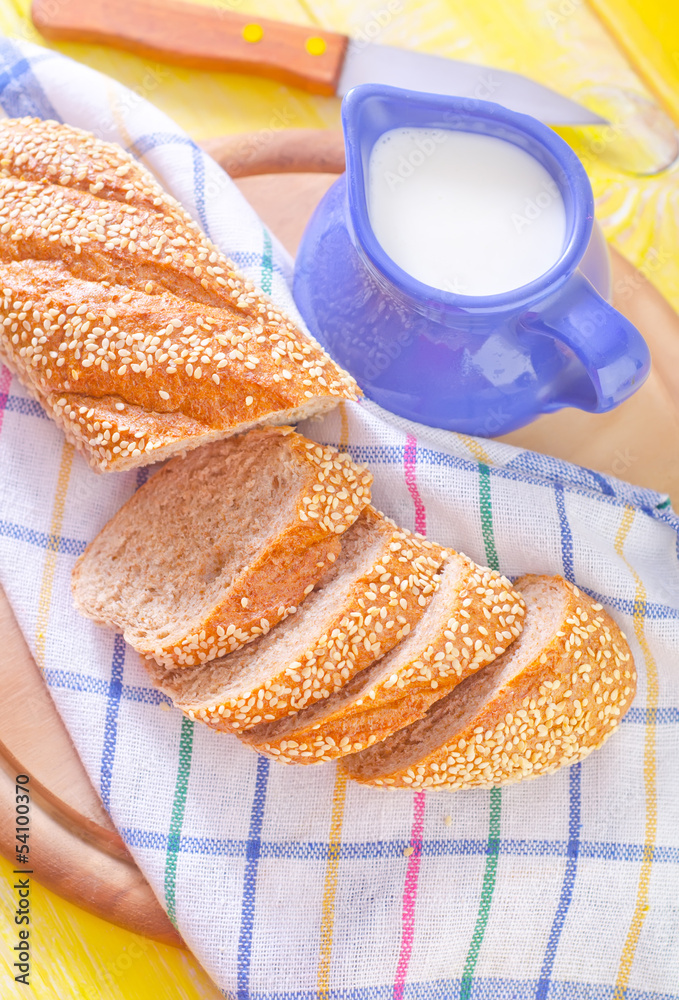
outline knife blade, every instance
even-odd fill
[[[214,7],[187,3],[180,0],[58,0],[33,0],[31,13],[35,26],[47,39],[112,45],[145,57],[206,70],[235,71],[272,78],[314,93],[340,96],[360,82],[395,84],[404,88],[460,96],[480,96],[553,124],[600,124],[606,121],[581,105],[521,75],[405,49],[371,43],[363,44],[339,33],[240,14],[230,9],[228,0],[222,0]]]
[[[606,120],[578,103],[522,75],[489,67],[391,46],[368,43],[363,45],[350,39],[336,92],[341,97],[356,85],[367,83],[380,83],[417,91],[480,99],[498,103],[513,111],[530,115],[553,125],[605,124]]]

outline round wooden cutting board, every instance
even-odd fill
[[[176,945],[183,943],[114,828],[85,771],[17,625],[4,593],[0,590],[0,633],[4,655],[0,659],[0,765],[0,853],[14,861],[14,776],[29,773],[31,792],[31,867],[38,881],[89,911],[136,932]],[[647,382],[630,400],[609,414],[594,416],[571,408],[542,418],[502,440],[572,461],[669,494],[679,503],[679,317],[658,291],[630,264],[613,251],[614,304],[641,330],[649,344],[655,365]],[[294,254],[310,213],[343,167],[343,147],[340,133],[291,130],[273,135],[265,144],[258,134],[211,140],[203,145],[236,179],[242,191],[281,242]]]

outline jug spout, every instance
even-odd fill
[[[546,308],[522,314],[519,327],[527,333],[551,337],[564,354],[564,364],[551,383],[549,395],[543,402],[543,412],[551,412],[569,406],[596,413],[607,412],[624,401],[638,389],[648,376],[650,369],[650,352],[641,334],[628,320],[600,296],[580,271],[576,271]]]

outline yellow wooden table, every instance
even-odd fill
[[[382,11],[380,41],[521,71],[572,96],[629,94],[662,104],[679,124],[679,10],[661,0],[576,0],[429,0],[401,0],[398,5],[372,0],[212,0],[216,6],[359,34]],[[143,939],[90,915],[32,882],[32,969],[30,989],[14,983],[12,965],[16,934],[12,866],[0,858],[0,996],[5,1000],[29,996],[42,1000],[81,998],[96,1000],[193,1000],[222,996],[188,953]],[[253,80],[231,74],[203,73],[145,61],[129,54],[92,46],[62,44],[58,50],[116,78],[164,110],[197,139],[227,133],[286,127],[338,127],[339,101],[329,98],[312,97],[273,82]],[[615,122],[612,128],[583,132],[560,130],[586,163],[597,199],[597,213],[609,239],[658,286],[679,310],[679,261],[677,233],[679,186],[674,169],[649,177],[635,177],[616,168],[629,137]],[[28,19],[29,0],[0,0],[0,33],[44,44]]]

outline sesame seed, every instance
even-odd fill
[[[61,124],[59,135],[72,135],[74,154],[66,154],[64,142],[56,143],[52,125],[37,119],[3,120],[6,155],[0,185],[0,210],[12,215],[1,219],[2,234],[23,240],[22,256],[40,258],[42,243],[56,241],[79,256],[79,270],[68,285],[48,278],[49,298],[10,269],[6,275],[1,321],[3,346],[40,395],[45,393],[44,378],[50,380],[49,392],[92,394],[98,399],[117,394],[124,378],[126,402],[150,411],[172,375],[185,391],[185,378],[207,380],[214,395],[207,410],[214,429],[230,431],[239,418],[230,413],[228,398],[218,393],[220,371],[230,367],[237,379],[247,371],[254,388],[253,399],[281,373],[291,411],[315,397],[335,395],[357,398],[353,381],[270,304],[203,235],[182,207],[167,196],[148,172],[118,147]],[[68,420],[75,442],[99,469],[120,468],[176,443],[171,432],[159,428],[156,438],[140,448],[108,449],[77,412],[61,414],[51,405],[55,418]],[[136,255],[136,267],[126,274],[127,288],[117,282],[116,273],[129,253]],[[159,293],[153,313],[139,312],[136,295]],[[90,280],[111,294],[108,303],[90,299]],[[52,275],[51,261],[35,260],[34,268]],[[100,278],[102,266],[109,269],[105,281]],[[171,307],[166,291],[177,296]],[[59,266],[69,268],[69,259],[64,257]],[[81,284],[81,301],[73,300]]]
[[[489,695],[490,700],[482,711],[500,720],[493,726],[475,724],[474,718],[452,738],[418,765],[371,779],[364,779],[349,768],[349,774],[369,783],[387,783],[392,787],[437,787],[452,788],[485,787],[555,770],[560,765],[581,759],[605,740],[629,705],[635,691],[629,686],[626,691],[616,684],[615,669],[623,677],[618,664],[631,655],[627,649],[621,649],[619,635],[614,623],[601,617],[595,621],[594,632],[586,632],[598,642],[600,636],[611,657],[601,656],[598,662],[599,679],[591,685],[577,669],[574,673],[573,640],[579,638],[580,622],[589,621],[594,608],[571,585],[561,580],[562,585],[573,594],[570,614],[550,642],[548,650],[535,658],[542,672],[535,670],[532,694],[524,692],[519,704],[512,692],[511,683]],[[546,669],[551,672],[551,679],[545,676]]]

